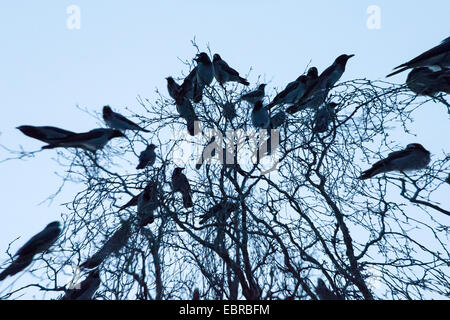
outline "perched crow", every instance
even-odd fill
[[[180,117],[184,119],[186,121],[188,133],[192,136],[194,136],[201,131],[199,127],[195,127],[198,122],[198,118],[196,114],[192,104],[189,99],[183,99],[183,100],[182,104],[177,104],[176,106],[178,114],[179,112]]]
[[[295,113],[300,110],[304,108],[309,108],[316,109],[324,103],[330,89],[334,88],[333,87],[342,76],[345,71],[348,60],[355,55],[349,55],[343,54],[338,57],[331,66],[324,70],[317,79],[308,88],[300,100],[296,105],[290,107],[285,111],[291,114]]]
[[[426,67],[433,68],[433,71],[442,70],[450,67],[450,36],[444,40],[438,45],[407,62],[398,66],[393,70],[397,70],[386,76],[390,77],[411,68]]]
[[[56,221],[49,224],[40,232],[34,236],[19,249],[15,255],[16,259],[5,269],[0,273],[0,281],[4,280],[8,276],[12,276],[23,270],[30,265],[32,261],[34,256],[40,253],[45,252],[55,243],[61,232],[60,223]]]
[[[278,112],[270,118],[270,126],[269,124],[270,129],[276,129],[283,125],[287,118],[286,114],[284,111],[280,111]]]
[[[408,74],[406,82],[407,85],[410,90],[419,95],[431,96],[432,97],[441,92],[445,93],[450,94],[450,69],[446,69],[439,71],[433,71],[425,67],[415,68]]]
[[[377,162],[369,169],[363,172],[359,178],[363,180],[371,178],[378,174],[383,173],[394,171],[407,171],[418,170],[423,169],[427,167],[430,161],[430,152],[425,149],[422,145],[417,143],[407,145],[406,149],[390,153],[387,158],[381,160]]]
[[[127,130],[133,130],[138,131],[149,132],[149,130],[144,129],[135,123],[128,119],[122,115],[113,111],[112,110],[109,106],[104,106],[103,109],[103,118],[105,122],[110,128],[124,131]]]
[[[271,109],[274,106],[281,104],[293,104],[298,102],[303,96],[306,90],[306,86],[307,76],[301,75],[294,81],[289,83],[284,90],[277,94],[271,103],[267,105],[267,109]]]
[[[229,200],[224,200],[210,208],[207,212],[200,216],[200,220],[199,224],[202,225],[204,224],[213,217],[218,217],[216,218],[220,221],[225,221],[229,216],[232,212],[236,211],[239,207],[237,203]]]
[[[42,141],[46,143],[51,143],[55,141],[69,137],[76,133],[55,127],[47,126],[35,126],[23,125],[23,126],[16,127],[24,134],[32,138]]]
[[[227,102],[223,104],[223,114],[224,116],[227,120],[232,121],[236,116],[236,112],[235,103],[231,102]]]
[[[113,253],[117,253],[127,242],[130,235],[131,229],[131,225],[129,221],[124,221],[119,229],[115,231],[113,235],[109,238],[97,252],[80,265],[80,267],[89,269],[93,269],[97,267],[104,261]]]
[[[320,300],[342,300],[342,298],[333,293],[330,289],[328,289],[325,283],[322,279],[318,279],[318,282],[316,288],[316,292],[319,297]]]
[[[336,116],[335,109],[338,105],[335,103],[331,102],[327,104],[326,104],[320,108],[316,111],[314,121],[314,125],[312,131],[315,133],[322,133],[328,131],[329,127],[329,126],[335,118]]]
[[[153,144],[149,144],[146,149],[140,153],[139,159],[139,163],[136,169],[143,169],[147,167],[147,166],[151,166],[155,163],[156,157],[155,148],[157,147]]]
[[[260,84],[256,90],[252,91],[241,96],[241,100],[242,100],[249,102],[247,103],[254,104],[258,101],[262,101],[264,99],[265,95],[265,90],[266,84]]]
[[[65,148],[79,148],[87,150],[95,153],[96,151],[101,149],[112,139],[118,137],[126,137],[120,130],[107,129],[103,128],[98,128],[85,133],[80,133],[69,136],[69,137],[56,140],[53,141],[47,145],[42,147],[42,149]]]
[[[181,88],[180,85],[177,84],[173,78],[174,77],[168,77],[166,78],[167,82],[167,87],[169,95],[174,99],[177,100],[178,95]]]
[[[154,213],[153,215],[154,210],[158,207],[159,203],[157,195],[157,184],[152,181],[147,184],[144,190],[138,197],[137,210],[137,214],[139,218],[139,226],[143,227],[149,224],[153,223],[154,219]]]
[[[197,84],[202,91],[205,86],[209,86],[212,82],[214,78],[214,72],[213,65],[209,57],[205,52],[200,52],[195,59],[197,63],[196,72]]]
[[[232,68],[223,60],[221,58],[219,54],[214,54],[213,59],[214,75],[219,84],[223,86],[227,82],[238,82],[248,87],[249,83],[246,79],[241,77],[237,71]]]
[[[259,128],[266,129],[269,127],[270,123],[270,119],[268,110],[263,106],[263,102],[261,101],[257,101],[259,102],[255,103],[253,109],[251,113],[251,117],[252,123],[255,128]]]
[[[189,208],[193,206],[192,198],[191,193],[191,189],[190,184],[187,178],[182,172],[185,168],[180,168],[178,167],[174,169],[172,176],[172,184],[173,192],[180,192],[182,195],[183,201],[183,205],[185,208]]]

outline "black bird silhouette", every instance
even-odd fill
[[[178,114],[179,112],[180,117],[184,119],[186,121],[187,129],[190,135],[194,136],[201,131],[197,124],[199,119],[195,112],[195,111],[192,104],[189,99],[183,99],[183,100],[182,104],[177,104],[176,106]]]
[[[430,96],[432,97],[441,92],[448,94],[450,94],[450,69],[446,69],[439,71],[433,71],[425,67],[420,68],[415,68],[408,74],[406,82],[407,85],[410,90],[419,95]]]
[[[140,153],[138,166],[135,168],[138,170],[146,168],[147,166],[151,166],[155,163],[156,157],[155,148],[157,147],[153,144],[149,144],[146,149]]]
[[[421,144],[413,143],[408,145],[404,150],[397,151],[390,153],[386,158],[381,160],[377,162],[369,169],[363,172],[359,178],[363,180],[371,178],[378,174],[383,173],[394,171],[407,171],[418,170],[423,169],[427,167],[430,161],[430,152],[425,149]]]
[[[318,279],[318,282],[316,288],[316,292],[319,297],[320,300],[342,300],[342,298],[334,293],[329,289],[328,288],[325,283],[322,279]]]
[[[240,207],[237,203],[230,200],[224,200],[219,203],[215,205],[212,207],[202,215],[200,216],[200,220],[199,224],[202,225],[204,224],[213,217],[217,217],[218,221],[223,222],[227,218],[228,218],[231,213],[235,211]]]
[[[66,138],[58,139],[51,142],[47,145],[42,147],[42,149],[65,148],[79,148],[84,149],[90,151],[94,153],[98,150],[102,149],[111,139],[119,137],[126,137],[120,130],[111,129],[99,128],[88,132],[75,134],[71,135]]]
[[[205,86],[207,86],[211,84],[214,78],[214,72],[213,65],[209,57],[205,52],[202,52],[198,54],[194,60],[197,62],[196,73],[197,82],[197,86],[199,86],[199,90],[203,90]]]
[[[137,207],[137,214],[139,218],[139,226],[143,227],[154,222],[154,211],[159,205],[157,193],[157,183],[150,181],[147,185],[142,193],[138,196]]]
[[[274,106],[281,104],[293,104],[298,102],[304,95],[307,88],[306,83],[308,78],[304,75],[300,75],[295,81],[289,83],[284,90],[277,94],[270,104],[268,104],[266,108],[270,110]]]
[[[118,113],[113,111],[110,107],[111,106],[104,106],[103,109],[103,118],[105,122],[110,128],[124,131],[127,130],[133,130],[137,131],[150,132],[149,130],[144,129],[135,123]]]
[[[125,246],[131,233],[131,223],[128,221],[123,221],[120,228],[115,231],[113,235],[109,238],[97,252],[80,265],[81,268],[93,269],[96,268],[104,261],[113,253],[118,253],[123,246]]]
[[[37,126],[24,125],[17,127],[22,133],[32,138],[42,141],[46,143],[51,143],[55,141],[69,137],[75,134],[74,132],[55,127],[49,126]]]
[[[304,108],[310,108],[315,109],[321,106],[325,101],[328,93],[342,76],[345,71],[348,60],[354,56],[353,54],[350,55],[344,54],[336,58],[333,64],[322,72],[315,82],[313,81],[297,104],[288,108],[285,112],[292,114]],[[311,76],[314,77],[315,69],[311,70]]]
[[[426,67],[437,68],[438,70],[442,70],[450,67],[450,36],[444,40],[438,45],[423,53],[411,60],[394,68],[395,71],[386,76],[389,77],[395,75],[411,68]]]
[[[137,206],[139,197],[140,196],[142,192],[137,195],[132,197],[128,202],[119,208],[118,212],[119,212],[125,209],[130,207]]]
[[[265,95],[265,90],[266,84],[260,84],[256,90],[252,91],[241,96],[241,100],[247,101],[247,102],[251,104],[255,104],[256,102],[264,99]]]
[[[229,66],[220,56],[217,52],[213,57],[214,75],[219,84],[223,86],[227,82],[238,82],[248,87],[249,83],[246,79],[241,77],[237,71]]]
[[[183,205],[185,208],[189,208],[193,206],[192,198],[191,193],[191,187],[187,177],[181,172],[185,169],[183,168],[178,167],[174,169],[172,176],[172,186],[173,192],[180,192],[182,195],[183,201]]]
[[[16,259],[4,270],[0,274],[0,281],[4,280],[8,276],[12,276],[23,270],[30,265],[35,255],[40,253],[45,252],[55,243],[61,232],[60,224],[58,221],[54,221],[46,226],[43,230],[35,235],[20,248],[15,255]]]
[[[317,110],[315,114],[314,121],[314,125],[312,131],[315,133],[322,133],[328,131],[329,127],[329,126],[336,117],[336,111],[337,104],[333,102],[329,102],[331,103],[326,104]]]
[[[259,101],[255,103],[251,113],[251,117],[252,123],[255,128],[266,129],[269,127],[270,123],[270,118],[268,110],[263,106],[263,101]]]
[[[167,86],[168,92],[171,97],[176,100],[181,87],[176,82],[173,78],[172,76],[166,78],[167,82]]]

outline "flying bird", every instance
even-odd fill
[[[243,100],[251,104],[255,104],[256,102],[264,99],[265,95],[265,90],[266,84],[260,84],[256,90],[252,91],[241,96],[241,100]]]
[[[342,300],[342,298],[338,296],[329,289],[328,288],[325,283],[322,279],[318,279],[318,282],[316,288],[316,292],[319,297],[320,300]]]
[[[255,103],[253,109],[251,113],[251,118],[253,126],[257,128],[267,129],[269,127],[270,123],[270,119],[268,110],[263,106],[263,102],[261,101],[257,101],[259,102]]]
[[[220,55],[216,53],[213,57],[214,76],[222,87],[226,82],[238,82],[248,87],[249,83],[246,79],[241,77],[237,71],[229,66],[225,61],[221,59]]]
[[[51,143],[57,140],[66,138],[75,134],[74,132],[50,126],[37,126],[23,125],[23,126],[16,127],[24,134],[32,138],[42,141],[46,143]]]
[[[326,104],[316,111],[314,119],[312,132],[317,133],[323,133],[329,130],[329,126],[335,118],[336,116],[336,110],[337,104],[333,102],[329,102],[331,103]]]
[[[425,67],[415,68],[408,74],[406,82],[407,85],[410,90],[419,95],[429,96],[432,97],[441,92],[448,94],[450,94],[450,69],[446,69],[439,71],[433,71]]]
[[[68,137],[60,139],[53,141],[47,145],[42,147],[42,149],[65,148],[79,148],[87,150],[95,153],[98,150],[102,149],[111,139],[119,137],[126,137],[120,130],[107,129],[103,128],[98,128],[100,129],[95,129],[88,132],[75,134]]]
[[[151,180],[147,185],[142,193],[138,195],[137,208],[137,214],[139,218],[139,226],[143,227],[154,222],[154,210],[158,207],[159,203],[157,196],[157,184]]]
[[[54,221],[46,226],[43,230],[35,235],[20,248],[14,256],[16,259],[4,270],[0,274],[0,281],[4,280],[8,276],[12,276],[23,270],[30,265],[32,261],[34,256],[38,254],[43,252],[47,252],[51,246],[55,243],[61,232],[60,224],[58,221]]]
[[[212,82],[214,78],[214,73],[213,64],[210,59],[208,55],[204,52],[199,53],[194,60],[197,62],[196,72],[197,82],[197,86],[198,84],[200,91],[201,89],[202,91],[205,86],[209,86]]]
[[[93,296],[98,289],[101,283],[99,271],[97,268],[89,273],[85,280],[84,280],[75,288],[66,290],[64,296],[60,300],[92,300]]]
[[[306,84],[307,78],[305,75],[301,75],[294,81],[289,83],[284,90],[277,94],[270,104],[267,105],[267,109],[271,109],[274,106],[281,104],[293,104],[298,102],[303,96],[306,90]]]
[[[103,109],[103,118],[105,122],[110,128],[120,130],[133,130],[137,131],[150,132],[149,130],[144,129],[135,123],[118,113],[113,111],[110,107],[111,106],[104,106]]]
[[[306,108],[310,108],[315,109],[319,107],[324,103],[328,93],[340,79],[345,71],[348,60],[354,56],[353,54],[350,55],[344,54],[336,58],[333,64],[322,72],[315,82],[313,81],[297,104],[288,108],[286,112],[293,114],[302,109]]]
[[[202,225],[204,224],[213,217],[216,217],[219,222],[224,222],[227,217],[233,212],[237,210],[240,207],[237,203],[230,200],[224,200],[219,203],[215,205],[212,207],[202,215],[200,216],[200,220],[199,224]]]
[[[185,169],[183,168],[178,167],[174,169],[172,176],[172,186],[173,192],[180,192],[182,195],[183,201],[183,205],[185,208],[189,208],[193,206],[192,198],[191,193],[191,189],[190,184],[187,178],[182,172]]]
[[[155,148],[157,147],[153,144],[151,144],[147,146],[145,150],[140,153],[139,159],[139,163],[136,169],[143,169],[147,167],[147,166],[151,166],[155,163],[156,157]]]
[[[438,45],[423,53],[411,60],[394,68],[395,71],[386,76],[390,77],[411,68],[426,67],[433,69],[433,71],[437,71],[442,70],[446,68],[450,68],[450,36],[444,40]]]
[[[97,252],[80,265],[81,268],[92,269],[96,268],[104,261],[113,253],[118,253],[123,246],[125,246],[131,234],[131,225],[129,221],[123,221],[120,228],[115,231],[113,235],[109,238]]]
[[[391,153],[384,159],[377,162],[369,169],[363,172],[359,178],[359,179],[363,180],[371,178],[381,173],[385,173],[393,171],[401,171],[399,172],[417,170],[426,168],[430,162],[430,152],[425,149],[421,144],[413,143],[408,145],[404,150],[396,151]]]

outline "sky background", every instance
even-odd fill
[[[189,42],[195,37],[201,49],[206,49],[207,44],[242,74],[253,68],[249,81],[253,84],[259,74],[271,81],[269,87],[283,87],[304,71],[310,61],[321,71],[332,63],[337,56],[344,53],[357,55],[349,63],[342,80],[357,78],[382,79],[396,66],[432,47],[450,35],[450,0],[418,1],[403,0],[391,1],[267,1],[263,0],[241,1],[87,1],[78,0],[66,1],[0,1],[0,109],[0,144],[16,150],[21,145],[27,150],[38,150],[42,144],[21,134],[15,127],[22,125],[51,125],[75,131],[86,131],[99,126],[95,119],[77,109],[75,105],[100,112],[103,105],[108,104],[117,110],[127,107],[138,111],[137,95],[153,99],[155,88],[165,89],[165,76],[179,76],[184,67],[178,59],[191,59],[196,52]],[[4,252],[9,242],[21,236],[16,248],[51,221],[59,218],[64,209],[59,204],[70,198],[76,188],[70,186],[51,204],[39,204],[58,189],[60,178],[54,174],[58,169],[52,159],[55,155],[54,151],[37,153],[35,158],[24,161],[11,161],[0,164],[0,199],[2,203],[0,231],[0,264],[7,258]],[[415,113],[415,139],[399,130],[395,136],[401,144],[420,142],[434,154],[441,154],[443,150],[450,151],[448,116],[444,106],[439,104],[428,104]],[[377,5],[381,10],[381,30],[367,29],[367,7]],[[69,30],[66,24],[69,15],[65,10],[71,5],[77,5],[81,10],[81,29]],[[403,82],[407,73],[395,77],[392,81]],[[0,160],[10,156],[7,152],[0,150]]]

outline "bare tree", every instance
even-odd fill
[[[50,253],[42,254],[29,270],[38,280],[20,288],[12,286],[0,298],[17,298],[33,286],[41,290],[44,298],[59,298],[66,292],[70,269],[98,256],[101,285],[93,297],[101,299],[190,299],[194,296],[201,299],[319,299],[325,296],[341,299],[418,299],[450,297],[449,253],[447,249],[449,209],[439,203],[438,191],[448,187],[449,154],[435,154],[427,169],[411,173],[391,173],[363,181],[358,179],[362,168],[400,146],[388,139],[394,125],[400,125],[407,135],[415,110],[427,103],[437,103],[448,109],[444,96],[422,97],[411,92],[406,86],[365,79],[356,79],[336,85],[326,98],[337,105],[329,129],[322,133],[314,132],[315,110],[304,109],[288,117],[279,130],[279,145],[264,154],[259,152],[264,131],[255,132],[250,120],[251,105],[239,98],[247,91],[239,84],[220,85],[216,82],[204,88],[202,101],[193,105],[204,134],[191,136],[186,129],[186,121],[179,116],[175,103],[165,92],[157,91],[156,101],[138,97],[139,108],[133,116],[151,133],[127,133],[127,139],[113,141],[97,153],[74,150],[56,151],[64,180],[77,182],[80,188],[71,202],[65,204],[63,233]],[[146,226],[140,226],[136,206],[122,207],[129,201],[140,194],[151,180],[156,183],[158,206],[154,213],[154,222]],[[194,206],[185,210],[181,195],[172,192],[171,175],[176,166],[182,166],[191,186]],[[154,166],[139,171],[135,170],[140,152],[150,143],[155,144],[158,158]],[[215,159],[196,168],[204,148],[211,140],[207,129],[216,130],[216,142]],[[224,108],[234,108],[235,118],[224,115]],[[272,116],[285,107],[279,106],[271,110]],[[81,279],[90,272],[87,268],[81,270]],[[23,158],[28,154],[22,150],[16,157]],[[184,65],[191,70],[194,66],[187,60]]]

